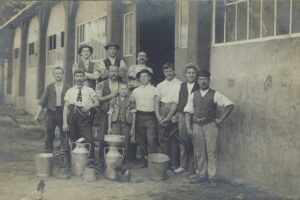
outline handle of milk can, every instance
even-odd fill
[[[103,150],[104,156],[105,158],[106,153],[106,149],[109,149],[109,147],[104,147],[104,152]]]
[[[75,147],[76,148],[77,144],[76,146],[76,142],[71,142],[72,146],[71,145],[71,149],[72,151]],[[73,144],[75,144],[75,146],[73,149]]]
[[[125,148],[120,148],[118,149],[122,150],[123,154],[122,152],[122,159],[123,159],[125,152]]]
[[[90,143],[86,143],[84,144],[89,146],[88,151],[89,151],[89,155],[87,156],[90,156],[91,144]]]

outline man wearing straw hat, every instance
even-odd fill
[[[124,61],[118,58],[117,59],[117,54],[120,47],[119,45],[113,42],[108,42],[104,47],[108,55],[108,57],[100,62],[99,65],[99,69],[101,73],[100,78],[97,80],[100,82],[108,78],[108,71],[110,66],[113,65],[119,67],[119,76],[122,80],[126,79],[127,69],[127,67]]]
[[[93,47],[87,44],[83,44],[82,46],[81,44],[77,51],[80,58],[79,62],[74,64],[73,67],[73,71],[77,69],[80,69],[84,71],[87,84],[87,86],[91,87],[91,88],[95,89],[96,85],[96,81],[100,76],[100,72],[96,65],[92,62],[90,61],[90,57],[91,57],[93,53]]]

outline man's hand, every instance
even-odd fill
[[[174,123],[178,122],[178,116],[176,115],[171,118],[171,122]]]
[[[218,118],[217,117],[214,121],[217,127],[219,127],[219,126],[222,122],[222,120]]]
[[[38,118],[40,118],[39,115],[36,115],[34,118],[34,123],[37,124],[38,124],[38,123],[40,119]]]
[[[68,124],[67,123],[63,123],[63,130],[64,132],[68,132],[69,130]]]
[[[88,112],[91,108],[91,105],[89,104],[85,105],[87,106],[82,107],[82,111],[84,112]]]
[[[158,124],[162,124],[163,122],[163,117],[161,115],[157,115],[156,117],[158,122],[160,123]]]
[[[131,128],[130,133],[130,137],[133,137],[135,132],[134,128]]]

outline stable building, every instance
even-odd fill
[[[300,49],[300,1],[292,0],[144,0],[131,1],[34,1],[0,28],[0,38],[7,38],[0,50],[2,60],[1,67],[1,88],[6,103],[11,103],[30,112],[35,114],[36,104],[46,85],[52,81],[52,69],[57,65],[65,68],[65,81],[72,85],[72,65],[78,60],[77,47],[81,44],[91,44],[94,48],[93,61],[98,62],[107,55],[103,47],[108,41],[114,41],[120,44],[119,56],[126,62],[127,66],[135,64],[137,52],[142,50],[148,52],[149,64],[154,70],[154,84],[164,79],[161,67],[164,63],[170,61],[175,63],[176,75],[184,81],[184,64],[192,62],[197,63],[200,67],[210,70],[212,74],[211,86],[228,96],[235,104],[235,110],[222,126],[219,141],[219,162],[218,174],[230,181],[253,184],[257,186],[265,187],[289,196],[299,196],[298,186],[300,183],[298,166],[300,162],[299,130],[300,84],[300,70],[298,66]]]

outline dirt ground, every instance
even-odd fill
[[[259,190],[249,186],[241,185],[233,185],[226,182],[221,182],[215,189],[207,184],[201,184],[191,185],[183,175],[178,175],[170,174],[169,178],[165,181],[152,181],[148,176],[147,169],[136,169],[136,165],[134,162],[131,169],[132,175],[130,183],[121,183],[107,180],[101,175],[96,182],[87,182],[78,177],[73,177],[68,180],[60,180],[53,177],[44,178],[46,186],[43,195],[43,200],[107,200],[111,199],[130,200],[216,200],[214,199],[228,200],[239,199],[237,200],[252,199],[282,199],[267,191]],[[0,200],[18,200],[22,197],[33,192],[36,188],[38,183],[41,179],[35,175],[34,155],[43,151],[43,130],[28,126],[24,127],[17,127],[10,119],[6,118],[0,117]]]

